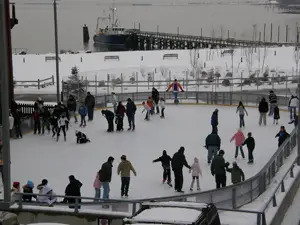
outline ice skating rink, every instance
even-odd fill
[[[194,157],[198,157],[203,174],[200,178],[201,191],[215,188],[214,178],[210,172],[210,166],[207,162],[207,151],[204,147],[206,136],[211,133],[210,117],[215,108],[219,108],[219,133],[222,142],[221,147],[225,152],[224,159],[230,163],[234,161],[235,145],[229,141],[239,126],[239,117],[236,113],[236,107],[192,105],[167,105],[165,112],[166,118],[162,119],[157,115],[152,116],[150,121],[144,121],[145,114],[141,114],[142,108],[138,107],[136,114],[136,131],[127,131],[128,125],[126,116],[124,120],[124,132],[106,133],[107,123],[105,118],[101,115],[101,111],[95,111],[94,121],[87,123],[87,127],[81,128],[71,120],[71,126],[67,134],[67,141],[64,142],[62,136],[58,143],[48,135],[34,135],[30,133],[24,136],[22,140],[11,140],[11,157],[12,181],[19,181],[23,186],[30,178],[37,185],[46,177],[50,185],[57,194],[63,194],[68,181],[68,176],[72,174],[83,183],[81,191],[82,196],[90,197],[94,196],[93,182],[96,174],[110,155],[115,158],[112,177],[110,198],[120,199],[120,190],[121,180],[117,173],[117,168],[123,154],[131,161],[137,172],[136,178],[132,175],[129,192],[129,199],[143,198],[176,195],[175,191],[166,184],[162,184],[162,169],[160,163],[152,163],[153,159],[161,156],[163,150],[167,150],[171,158],[181,145],[185,147],[185,153],[188,163],[192,165]],[[294,129],[294,125],[288,125],[289,117],[288,113],[281,111],[281,118],[278,125],[273,125],[273,118],[267,118],[268,126],[259,128],[258,121],[259,112],[257,108],[246,108],[250,116],[245,116],[246,127],[243,131],[245,135],[250,131],[257,142],[254,154],[254,165],[247,164],[248,154],[245,145],[244,150],[247,159],[242,159],[240,155],[237,160],[238,164],[244,171],[246,179],[256,174],[265,164],[276,150],[278,141],[274,138],[282,124],[289,133]],[[91,143],[76,145],[75,129],[83,131],[90,138]],[[189,188],[192,178],[187,168],[183,168],[184,182],[183,189],[186,193],[190,193]],[[227,173],[227,185],[231,184],[231,174]]]

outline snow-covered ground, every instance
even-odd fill
[[[107,124],[105,119],[99,111],[95,111],[95,117],[93,122],[89,122],[86,128],[80,129],[78,125],[71,122],[71,127],[67,134],[67,143],[60,139],[58,143],[48,135],[33,135],[32,133],[25,135],[22,140],[11,140],[11,157],[12,181],[20,181],[22,185],[30,178],[36,185],[44,178],[49,179],[49,184],[57,194],[64,194],[65,187],[68,183],[68,176],[72,174],[83,183],[82,196],[94,197],[93,183],[96,173],[109,156],[115,157],[111,187],[111,198],[120,198],[120,179],[117,175],[116,169],[120,161],[120,156],[125,154],[137,171],[137,176],[131,178],[131,185],[129,193],[130,199],[152,197],[167,196],[176,194],[173,189],[161,183],[162,177],[162,169],[159,163],[153,164],[152,160],[160,156],[164,148],[171,156],[182,146],[186,147],[185,153],[188,163],[192,164],[194,157],[198,157],[203,174],[200,181],[202,191],[215,188],[214,178],[210,173],[210,167],[207,163],[207,151],[204,147],[206,136],[211,132],[210,119],[212,112],[217,106],[200,106],[168,105],[166,109],[166,119],[161,119],[155,114],[149,122],[145,121],[139,106],[136,116],[136,132],[125,131],[121,133],[106,133]],[[239,156],[237,162],[245,172],[246,178],[253,176],[261,169],[277,149],[277,139],[274,138],[279,129],[279,125],[272,125],[272,119],[268,117],[268,127],[258,127],[258,110],[254,108],[247,108],[250,115],[245,117],[246,126],[244,133],[251,131],[256,141],[256,148],[254,153],[255,163],[250,165]],[[225,107],[219,106],[219,133],[222,140],[222,147],[225,151],[225,159],[232,163],[234,159],[235,143],[229,143],[230,139],[238,127],[238,118],[235,107]],[[76,145],[74,129],[79,129],[85,132],[92,142],[84,145]],[[280,125],[286,125],[288,133],[292,131],[294,125],[287,125],[289,115],[285,112],[281,112]],[[188,193],[191,179],[188,169],[184,169],[184,190]],[[128,128],[126,117],[124,123],[125,130]],[[228,184],[230,184],[230,174],[228,174]],[[247,157],[247,151],[245,147],[245,152]]]
[[[98,81],[107,80],[107,74],[109,74],[111,80],[121,78],[121,73],[123,81],[129,81],[129,78],[138,76],[138,81],[146,81],[149,73],[156,80],[167,80],[176,78],[180,80],[187,79],[193,79],[191,71],[193,71],[191,64],[191,59],[195,59],[193,64],[199,69],[208,73],[212,72],[221,74],[221,78],[225,78],[226,73],[232,71],[232,61],[231,54],[226,54],[222,55],[223,49],[203,49],[198,51],[192,50],[170,50],[148,51],[120,52],[104,52],[92,53],[60,54],[60,79],[66,80],[71,73],[71,68],[75,66],[79,69],[79,75],[86,79],[94,81],[96,76]],[[252,49],[253,53],[249,54],[250,49],[235,49],[233,56],[233,77],[238,78],[248,78],[250,74],[260,71],[260,78],[263,72],[269,69],[269,77],[286,76],[296,75],[296,67],[293,47],[281,47],[279,48],[269,48],[265,50],[262,48]],[[46,61],[45,57],[55,55],[49,54],[47,55],[13,55],[14,79],[17,81],[27,81],[48,78],[55,74],[55,61]],[[55,93],[57,87],[53,86],[49,86],[38,90],[35,88],[24,88],[16,87],[15,93]],[[163,59],[164,54],[178,54],[178,59],[174,58],[167,58]],[[105,60],[105,56],[119,56],[119,60]],[[211,85],[202,85],[199,90],[211,90]],[[282,82],[281,86],[275,84],[275,88],[286,88],[286,83]],[[256,85],[246,86],[242,89],[256,89]],[[221,86],[217,89],[227,91],[230,87],[223,87]],[[270,85],[264,85],[258,88],[270,88]],[[289,87],[295,87],[295,84],[288,83]],[[99,93],[107,91],[104,89],[99,89]],[[237,86],[233,89],[240,90],[240,87]],[[115,92],[121,92],[119,89]]]

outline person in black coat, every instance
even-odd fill
[[[173,156],[171,163],[173,172],[174,172],[175,182],[175,190],[178,192],[184,192],[182,191],[183,181],[183,176],[182,172],[183,166],[188,167],[186,168],[191,169],[186,160],[184,153],[185,148],[182,146]]]
[[[126,110],[126,114],[128,118],[129,127],[128,130],[135,130],[135,113],[137,108],[136,107],[135,103],[129,98],[127,99]]]
[[[108,128],[107,132],[113,132],[114,130],[114,113],[108,110],[102,110],[101,112],[103,116],[105,116],[107,120],[108,124]]]
[[[216,133],[217,135],[218,131],[218,127],[217,129],[218,123],[218,109],[215,109],[211,117],[212,133]]]
[[[164,184],[167,179],[167,184],[172,187],[171,180],[171,167],[170,163],[172,159],[167,153],[166,150],[163,150],[163,152],[162,156],[152,161],[154,162],[152,163],[157,162],[161,162],[163,169],[163,182]]]
[[[95,100],[94,96],[89,93],[91,92],[87,92],[87,95],[85,99],[85,105],[87,106],[88,110],[88,119],[89,121],[93,120],[94,109],[95,105]]]
[[[103,190],[103,199],[109,199],[109,195],[110,189],[109,184],[111,181],[112,174],[112,170],[114,158],[111,156],[110,156],[107,161],[108,162],[103,163],[101,168],[99,171],[99,179],[102,184]]]
[[[280,147],[284,142],[287,138],[289,138],[290,135],[287,133],[284,126],[281,126],[280,129],[279,134],[278,132],[276,136],[275,137],[275,138],[279,137],[278,140],[278,147]]]
[[[67,186],[65,190],[65,195],[68,196],[76,196],[80,197],[81,195],[80,188],[82,187],[82,183],[79,180],[75,179],[74,175],[70,175],[69,178],[69,182],[70,182]],[[65,197],[63,201],[63,203],[75,204],[75,198],[71,198]],[[74,205],[70,205],[69,208],[74,208]],[[81,201],[81,199],[78,199],[78,203],[82,202]]]
[[[22,138],[23,136],[21,128],[22,114],[21,108],[19,107],[17,107],[17,110],[13,113],[14,121],[14,125],[16,136],[16,138]]]
[[[152,98],[155,104],[156,108],[156,113],[158,114],[160,113],[159,108],[159,104],[158,106],[159,100],[159,93],[157,89],[153,87],[152,90]]]
[[[221,144],[221,140],[217,133],[213,132],[212,133],[208,135],[205,142],[205,146],[208,151],[208,155],[207,157],[208,163],[211,163],[212,158],[216,156]]]
[[[75,97],[72,95],[70,95],[68,100],[67,102],[67,106],[69,113],[70,116],[74,116],[75,122],[76,123],[78,122],[76,114],[77,105]]]
[[[47,107],[44,107],[43,113],[42,116],[42,133],[43,135],[45,131],[45,127],[47,130],[49,135],[50,131],[50,116],[51,116],[50,112]]]
[[[225,163],[223,156],[226,153],[222,150],[221,149],[216,157],[214,157],[214,158],[211,165],[211,173],[214,177],[215,176],[216,187],[217,189],[221,187],[226,187],[226,171],[229,165],[229,162]]]
[[[77,138],[77,144],[81,144],[85,143],[90,142],[90,141],[84,133],[77,130],[76,129],[75,134]]]
[[[242,145],[247,145],[248,151],[248,163],[253,163],[253,153],[255,146],[255,141],[253,137],[252,138],[252,133],[250,132],[249,131],[248,136],[247,138]]]
[[[263,122],[266,127],[266,116],[269,109],[268,104],[265,99],[264,97],[263,97],[260,102],[259,105],[258,109],[260,114],[259,121],[259,125],[263,124],[262,123],[262,120]]]

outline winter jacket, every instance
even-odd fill
[[[289,101],[289,105],[287,106],[292,107],[298,107],[299,105],[299,100],[297,96],[294,96],[292,95]]]
[[[223,155],[217,155],[213,160],[211,166],[211,171],[212,175],[225,175],[226,177],[226,173],[225,169],[228,167],[228,163],[225,163],[225,161],[223,157]]]
[[[175,170],[182,170],[183,166],[184,166],[190,169],[191,168],[188,164],[185,157],[184,152],[185,151],[180,150],[174,154],[171,161],[172,169]]]
[[[216,147],[220,148],[221,142],[221,140],[219,136],[217,135],[219,134],[213,133],[211,134],[209,134],[206,139],[205,143],[205,147],[208,148],[210,146],[218,146]]]
[[[130,171],[132,171],[136,177],[136,172],[130,161],[126,160],[122,160],[119,165],[117,171],[118,175],[121,174],[121,177],[130,177]]]
[[[69,98],[67,102],[67,107],[69,111],[74,111],[75,113],[77,106],[76,101],[74,97],[73,98]]]
[[[277,95],[276,97],[275,93],[270,93],[269,96],[269,103],[273,104],[277,103]]]
[[[39,119],[40,117],[38,112],[36,111],[34,112],[33,113],[33,117],[34,121],[39,121]]]
[[[278,142],[278,147],[282,145],[281,144],[285,143],[284,142],[290,135],[284,130],[285,131],[281,131],[278,133],[277,134],[275,137],[279,137]]]
[[[197,156],[196,158],[195,156],[194,161],[194,162],[191,167],[190,172],[191,172],[193,177],[196,176],[198,177],[200,173],[201,176],[202,174],[202,173],[199,163]]]
[[[112,95],[112,103],[113,105],[117,105],[118,104],[118,100],[116,95]]]
[[[174,92],[178,92],[180,88],[182,92],[183,90],[183,89],[181,85],[179,84],[181,83],[175,82],[174,82],[170,84],[167,90],[168,92],[172,87],[173,91]]]
[[[244,142],[242,145],[247,145],[248,150],[254,150],[255,146],[255,141],[253,137],[248,137]]]
[[[47,185],[40,185],[36,188],[39,190],[39,194],[43,195],[47,195],[45,196],[37,196],[37,202],[46,203],[49,205],[54,204],[52,203],[56,202],[56,197],[53,197],[54,194],[55,196],[55,194],[51,188]]]
[[[153,106],[153,100],[152,99],[148,99],[146,103],[150,108],[151,110]]]
[[[153,88],[152,93],[152,98],[157,104],[159,100],[159,93],[157,89]]]
[[[21,122],[22,114],[22,112],[18,110],[13,114],[14,118],[14,126],[20,126]]]
[[[32,195],[23,195],[23,201],[30,201],[28,202],[32,201],[33,196],[35,199],[36,197],[36,195],[33,195],[33,188],[34,187],[29,187],[27,184],[23,186],[23,193],[30,194],[32,194]]]
[[[152,161],[155,162],[161,162],[163,168],[170,169],[170,163],[172,159],[169,155],[165,154],[162,155],[162,156]]]
[[[53,111],[52,116],[57,117],[57,118],[61,116],[62,112],[63,112],[59,106],[58,105],[56,106],[55,107]]]
[[[80,188],[82,187],[82,183],[76,179],[75,179],[71,181],[70,182],[67,186],[65,190],[65,195],[68,196],[81,196]],[[75,203],[75,199],[73,198],[64,198],[63,202],[68,203],[66,202],[71,203]]]
[[[230,142],[234,140],[235,140],[235,145],[238,146],[242,146],[243,142],[244,144],[245,138],[245,137],[242,131],[238,131],[238,132],[234,134],[235,135],[231,138]]]
[[[48,110],[44,110],[43,116],[43,120],[49,120],[49,119],[51,115],[50,111]]]
[[[99,177],[99,173],[97,173],[94,181],[93,186],[95,189],[100,189],[101,187],[101,183]]]
[[[267,113],[269,109],[268,104],[265,100],[264,98],[261,102],[260,100],[259,107],[258,108],[260,113]]]
[[[150,112],[151,111],[151,107],[149,105],[145,104],[143,105],[144,109],[143,108],[142,113],[145,111]]]
[[[95,99],[93,95],[87,95],[85,99],[85,105],[90,108],[94,108],[95,104]]]
[[[133,116],[135,113],[137,108],[136,107],[135,103],[131,101],[132,102],[128,102],[126,105],[126,113],[128,117]]]
[[[216,111],[214,111],[211,117],[211,125],[213,126],[217,126],[218,124],[218,112]]]
[[[68,120],[65,116],[64,118],[60,118],[58,121],[58,127],[66,126],[67,122],[68,124]]]
[[[165,100],[160,100],[159,104],[162,109],[166,108],[165,107]]]
[[[245,108],[246,107],[240,106],[238,106],[236,112],[236,113],[239,112],[239,115],[245,115],[245,112],[247,116],[248,114],[248,113]]]
[[[278,106],[277,105],[274,109],[274,113],[273,118],[276,120],[280,119],[280,114]]]
[[[231,179],[233,184],[235,184],[240,183],[240,182],[245,180],[244,172],[243,172],[241,168],[234,164],[232,168],[228,168],[227,171],[231,173]]]
[[[99,180],[102,182],[111,182],[112,171],[112,167],[113,167],[112,163],[108,162],[104,163],[103,163],[101,168],[99,172]]]
[[[123,116],[124,116],[124,115],[126,111],[124,106],[122,105],[118,105],[116,110],[116,114]]]
[[[114,113],[108,110],[104,110],[102,111],[105,116],[107,120],[113,120],[114,118]]]
[[[11,202],[15,202],[15,201],[19,200],[19,198],[20,196],[16,194],[21,192],[20,191],[20,190],[14,187],[12,187],[11,192]]]
[[[12,130],[14,126],[14,117],[11,115],[9,115],[9,129]]]
[[[81,116],[85,117],[87,115],[88,111],[87,107],[85,106],[80,106],[78,111]]]
[[[37,109],[38,112],[41,113],[43,112],[44,102],[42,101],[36,101],[34,104],[34,109]]]

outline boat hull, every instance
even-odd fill
[[[105,35],[107,34],[102,34],[100,35],[94,35],[94,43],[97,44],[103,44],[119,46],[126,46],[129,35],[125,34],[119,35],[120,34],[112,35],[114,34]]]

